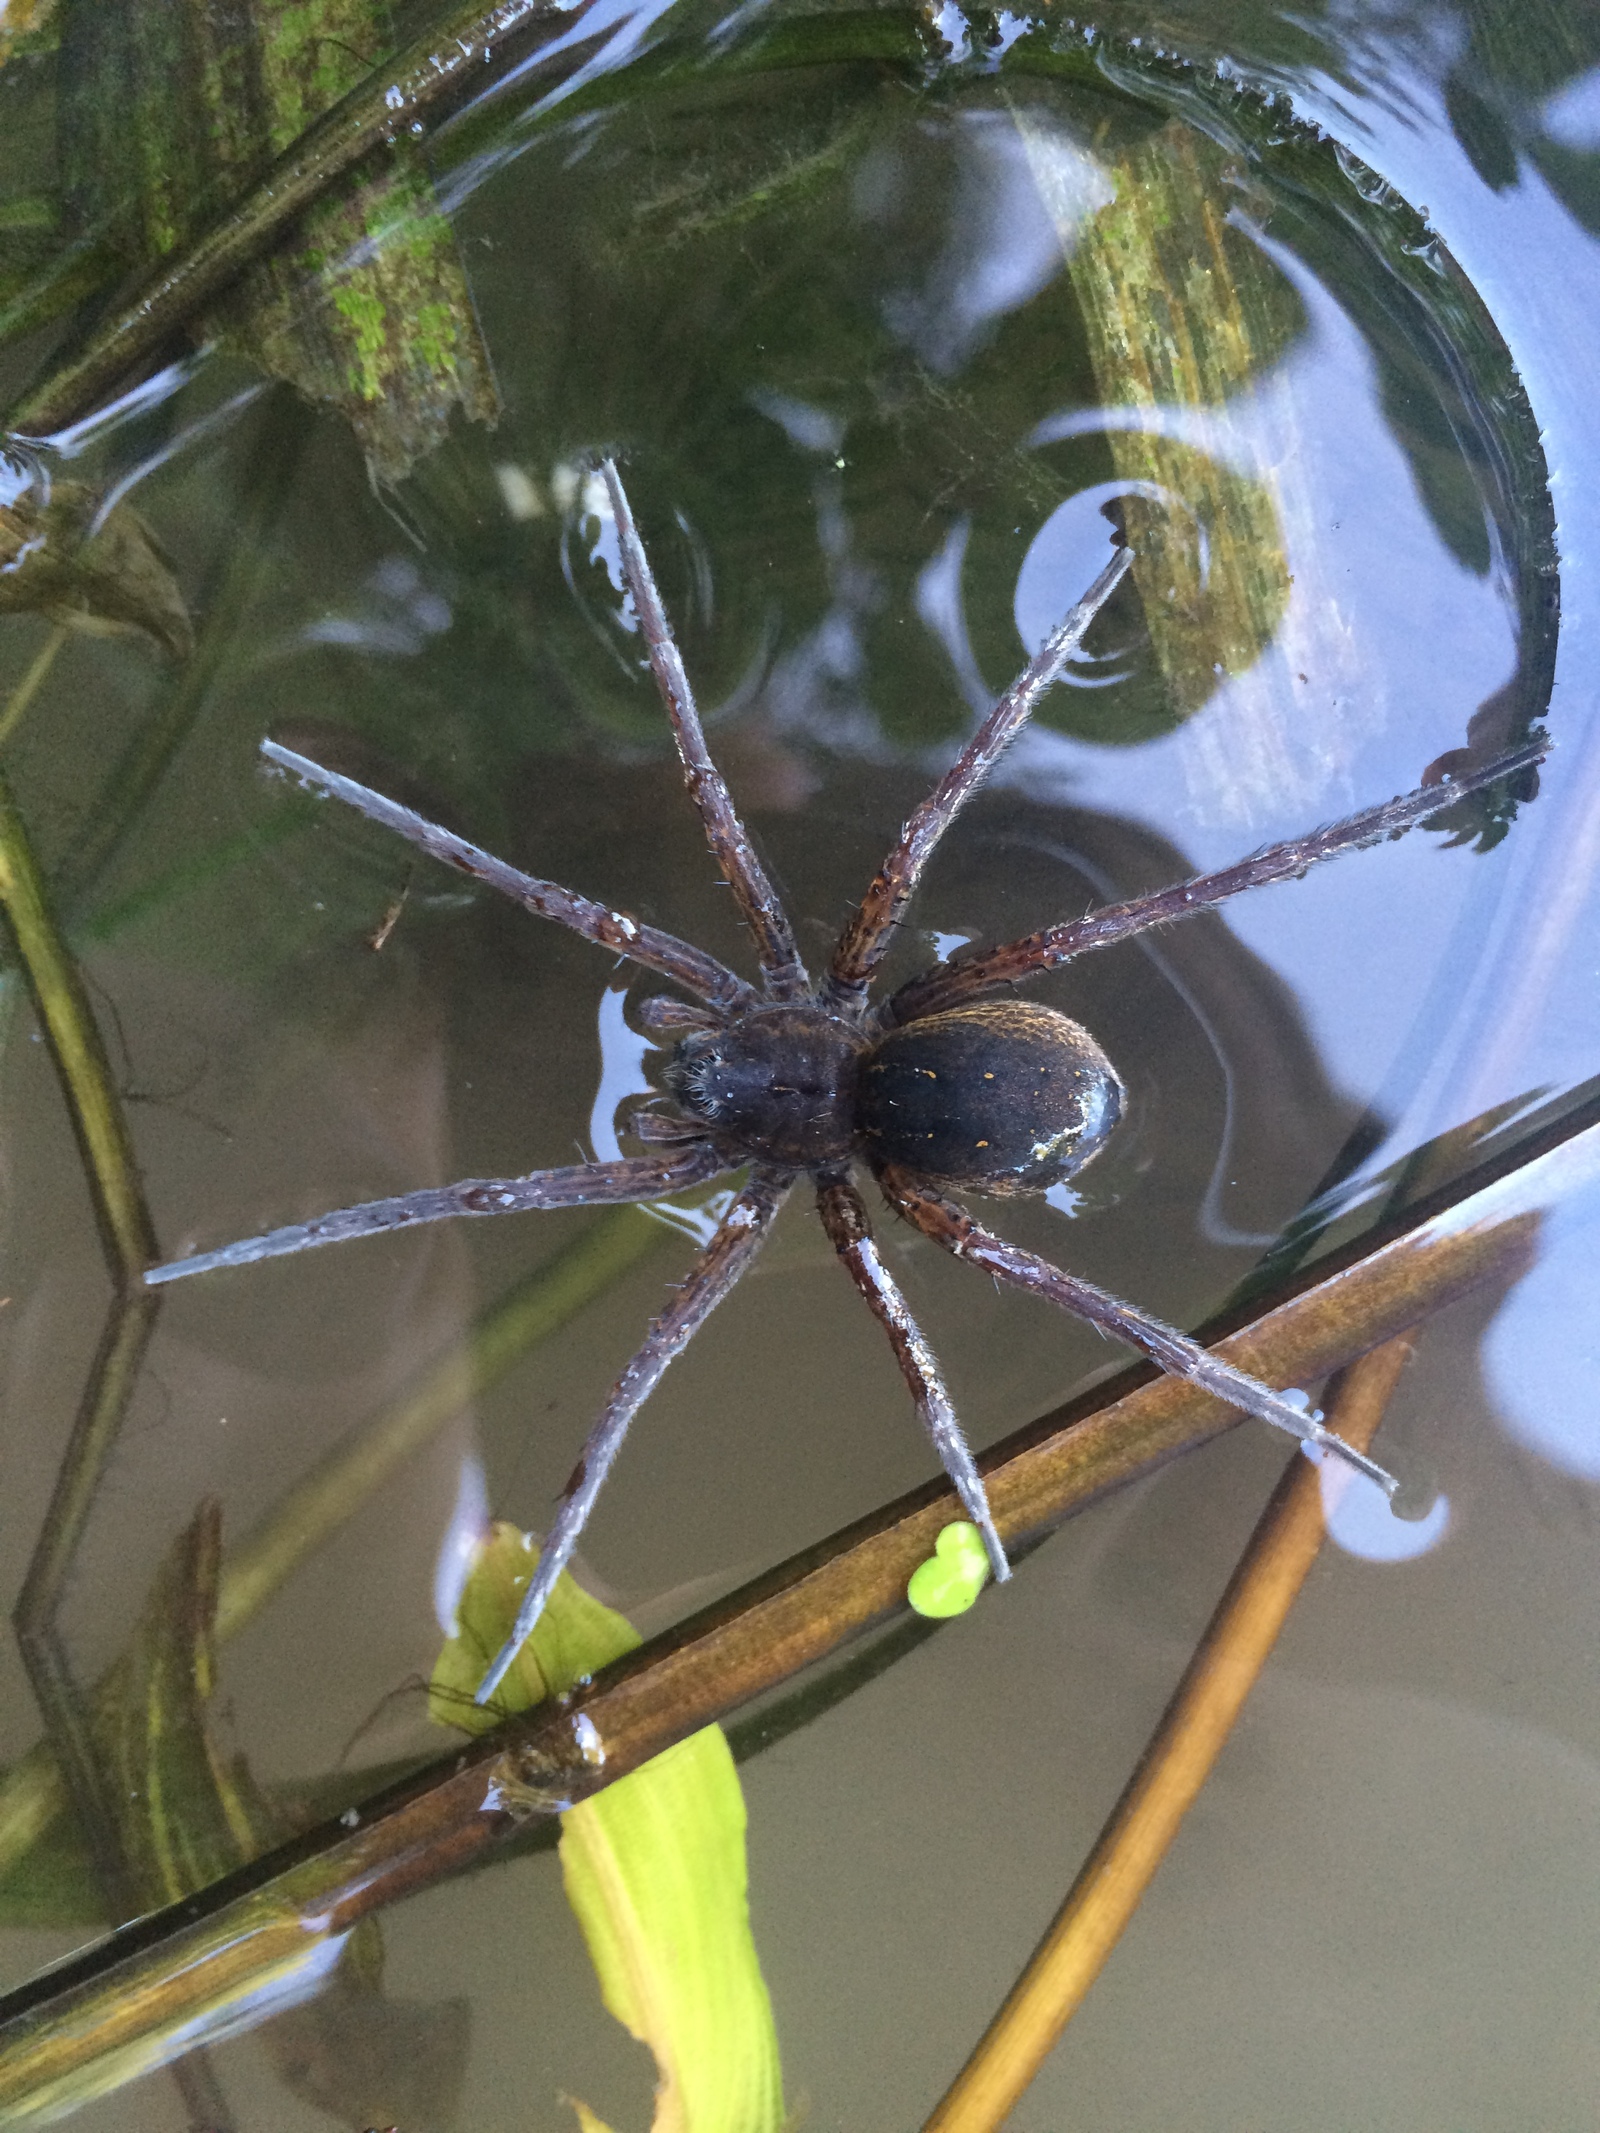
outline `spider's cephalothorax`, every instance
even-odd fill
[[[874,1006],[871,984],[936,844],[1061,670],[1128,567],[1121,550],[991,712],[933,793],[916,809],[836,945],[825,976],[813,985],[789,924],[707,750],[690,689],[616,467],[601,468],[636,617],[708,842],[751,934],[760,970],[759,989],[695,946],[557,884],[524,874],[396,803],[269,741],[268,760],[397,832],[434,857],[676,985],[696,1003],[661,995],[644,1003],[642,1024],[673,1047],[662,1078],[676,1111],[647,1111],[633,1123],[645,1155],[431,1188],[354,1207],[151,1270],[152,1283],[444,1217],[657,1199],[747,1165],[712,1237],[617,1381],[562,1497],[510,1637],[477,1693],[485,1702],[525,1641],[574,1549],[631,1419],[670,1363],[747,1268],[795,1180],[810,1177],[824,1227],[852,1281],[886,1331],[919,1415],[1000,1579],[1010,1572],[984,1486],[933,1357],[877,1247],[850,1168],[865,1161],[897,1214],[956,1257],[1063,1307],[1243,1410],[1346,1459],[1393,1492],[1393,1479],[1287,1397],[1244,1375],[1172,1328],[984,1228],[942,1188],[1010,1194],[1045,1190],[1081,1169],[1103,1146],[1121,1113],[1122,1083],[1092,1036],[1057,1011],[1010,998],[1012,986],[1103,947],[1424,821],[1451,801],[1498,778],[1528,778],[1543,749],[1535,745],[1253,855],[1236,865],[932,967]]]
[[[663,1073],[663,1083],[690,1118],[704,1126],[713,1142],[735,1162],[762,1161],[797,1170],[838,1163],[852,1154],[857,1071],[863,1048],[862,1036],[849,1022],[809,1002],[759,1007],[714,1029],[692,1031],[678,1042]]]

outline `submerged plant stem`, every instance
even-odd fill
[[[120,2052],[147,2067],[162,2038],[184,2033],[312,1957],[319,1942],[381,1907],[478,1861],[529,1812],[559,1811],[905,1609],[905,1583],[950,1515],[950,1490],[933,1484],[865,1519],[617,1662],[563,1706],[541,1705],[174,1909],[143,1920],[0,2001],[0,2114],[22,2099],[65,2093],[93,2060]],[[1600,1173],[1600,1124],[1590,1103],[1348,1255],[1219,1345],[1234,1365],[1282,1383],[1313,1382],[1486,1282],[1511,1280],[1528,1264],[1543,1208]],[[1020,1432],[984,1462],[998,1525],[1009,1544],[1050,1527],[1123,1483],[1231,1427],[1238,1417],[1187,1384],[1134,1371]]]
[[[43,1716],[54,1759],[76,1807],[110,1916],[128,1916],[136,1896],[92,1726],[90,1702],[78,1686],[57,1623],[60,1601],[99,1484],[131,1399],[156,1316],[140,1279],[155,1255],[154,1235],[121,1106],[80,971],[64,943],[23,822],[4,779],[0,777],[0,897],[71,1117],[115,1290],[105,1329],[14,1613],[19,1648]]]
[[[1002,2125],[1044,2063],[1119,1940],[1213,1767],[1270,1653],[1325,1537],[1321,1470],[1296,1455],[1276,1488],[1157,1730],[1044,1938],[960,2073],[926,2122],[922,2133],[990,2133]],[[1361,1450],[1369,1446],[1412,1349],[1404,1334],[1358,1360],[1342,1373],[1329,1404],[1330,1425]]]
[[[404,1394],[360,1426],[284,1497],[223,1563],[213,1633],[219,1642],[242,1630],[309,1556],[366,1502],[387,1477],[435,1432],[671,1234],[634,1206],[608,1210],[482,1314],[463,1343],[422,1373]],[[0,1875],[10,1870],[45,1833],[66,1805],[65,1777],[50,1740],[29,1749],[0,1780]],[[79,1430],[92,1429],[109,1401],[136,1373],[156,1295],[143,1291],[107,1328],[107,1367],[96,1366]],[[59,1488],[89,1466],[68,1461]],[[46,1530],[65,1531],[71,1519],[62,1515]],[[37,1576],[46,1577],[42,1543]]]
[[[158,1254],[122,1110],[81,975],[62,938],[26,829],[5,780],[0,776],[0,900],[66,1097],[113,1277],[119,1287],[133,1286]]]
[[[208,575],[201,598],[202,623],[191,655],[176,671],[103,782],[81,834],[63,865],[55,887],[60,905],[75,931],[95,888],[131,833],[193,728],[229,652],[235,649],[240,627],[263,574],[263,550],[279,520],[298,467],[303,429],[276,422],[271,405],[261,410],[242,484],[243,500],[226,547]]]
[[[34,1756],[50,1772],[58,1805],[70,1796],[111,1918],[140,1909],[117,1833],[117,1823],[93,1726],[93,1700],[77,1683],[56,1620],[60,1600],[106,1464],[138,1381],[162,1300],[129,1287],[114,1298],[13,1615],[18,1646],[46,1726],[46,1739]]]
[[[574,1242],[540,1265],[481,1316],[464,1342],[423,1374],[408,1392],[351,1435],[299,1482],[225,1560],[220,1583],[215,1633],[220,1641],[244,1626],[299,1566],[349,1518],[408,1455],[648,1253],[670,1233],[635,1206],[610,1208]]]
[[[69,632],[69,625],[59,622],[53,628],[0,712],[0,748],[9,741],[48,674]]]

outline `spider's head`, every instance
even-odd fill
[[[690,1116],[708,1127],[718,1144],[733,1158],[762,1160],[796,1169],[841,1160],[851,1149],[857,1063],[863,1040],[848,1026],[812,1004],[762,1006],[714,1030],[692,1031],[677,1044],[662,1075],[667,1089]]]

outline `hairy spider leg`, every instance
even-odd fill
[[[934,1356],[878,1250],[863,1200],[845,1175],[837,1173],[818,1179],[818,1209],[830,1239],[865,1301],[888,1335],[920,1419],[971,1522],[979,1529],[995,1580],[1005,1582],[1011,1575],[1010,1564],[993,1519],[987,1493]]]
[[[536,1570],[520,1605],[512,1633],[493,1662],[474,1696],[480,1707],[489,1700],[540,1618],[559,1576],[566,1567],[633,1418],[667,1368],[744,1273],[764,1241],[792,1183],[792,1173],[757,1165],[690,1271],[623,1372],[588,1437],[541,1550]]]
[[[1547,743],[1538,741],[1438,785],[1427,785],[1303,835],[1286,839],[1227,867],[1050,926],[1010,942],[937,965],[901,988],[887,1006],[886,1017],[898,1025],[924,1018],[990,990],[1056,969],[1079,955],[1123,941],[1151,927],[1184,918],[1253,888],[1300,877],[1313,865],[1401,833],[1485,785],[1533,768],[1547,752]]]
[[[733,893],[754,939],[767,996],[774,1000],[796,1000],[810,995],[810,982],[789,921],[734,806],[725,781],[710,757],[686,671],[614,460],[607,458],[600,465],[616,523],[624,576],[638,616],[655,681],[668,714],[689,789],[720,871]]]
[[[754,989],[714,957],[684,941],[560,885],[528,875],[406,807],[273,741],[262,741],[261,755],[312,789],[339,800],[372,821],[395,832],[443,864],[502,893],[532,913],[555,922],[619,956],[678,982],[698,997],[728,1011],[757,1005]]]
[[[1387,1470],[1283,1396],[1222,1360],[1176,1329],[987,1230],[958,1205],[891,1166],[883,1166],[879,1179],[892,1204],[921,1232],[957,1258],[1015,1286],[1048,1299],[1072,1315],[1140,1350],[1168,1374],[1189,1380],[1231,1405],[1292,1435],[1304,1445],[1320,1447],[1339,1456],[1394,1497],[1399,1483]]]
[[[914,810],[835,948],[825,989],[830,1004],[860,1013],[865,1009],[868,988],[935,848],[973,792],[980,786],[1065,665],[1131,565],[1131,552],[1121,547],[983,721],[974,736],[932,793]]]
[[[488,1216],[542,1209],[649,1201],[707,1181],[730,1167],[709,1143],[702,1140],[689,1148],[635,1158],[559,1167],[510,1178],[474,1179],[353,1206],[153,1268],[143,1275],[144,1286],[155,1287],[195,1275],[387,1231],[455,1217]]]

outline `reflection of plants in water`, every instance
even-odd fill
[[[412,762],[494,843],[530,760],[656,748],[651,700],[617,688],[617,649],[573,597],[604,565],[574,541],[564,494],[579,453],[619,438],[641,444],[638,484],[683,513],[682,583],[716,589],[686,633],[691,661],[735,706],[829,631],[850,636],[879,736],[915,749],[956,731],[963,709],[934,633],[907,625],[932,559],[955,551],[978,684],[1016,665],[1009,601],[1021,549],[1072,489],[1143,484],[1144,617],[1118,688],[1055,706],[1061,729],[1118,744],[1198,720],[1218,678],[1255,675],[1261,701],[1230,743],[1228,771],[1281,781],[1295,746],[1268,680],[1293,628],[1318,625],[1286,592],[1310,565],[1282,466],[1249,459],[1249,405],[1275,392],[1303,335],[1300,297],[1255,228],[1337,282],[1377,362],[1387,411],[1441,537],[1473,569],[1509,557],[1522,664],[1483,737],[1504,744],[1541,708],[1554,634],[1542,470],[1503,349],[1417,219],[1271,108],[1166,62],[1031,31],[992,59],[977,33],[961,55],[900,11],[768,11],[708,57],[694,8],[676,11],[683,35],[587,78],[532,124],[486,101],[430,142],[434,179],[469,228],[473,185],[530,141],[549,143],[527,240],[538,292],[504,336],[495,252],[453,236],[406,143],[509,61],[549,88],[604,45],[575,8],[449,9],[378,72],[390,27],[364,0],[311,9],[10,9],[0,84],[9,150],[0,183],[0,360],[24,433],[63,430],[190,341],[217,341],[346,416],[381,475],[417,462],[395,504],[429,538],[427,587],[451,618],[401,663],[301,647],[287,695],[310,718],[331,702],[356,753]],[[505,1827],[482,1808],[489,1783],[573,1797],[597,1781],[573,1743],[581,1713],[622,1769],[882,1620],[943,1511],[911,1505],[642,1654],[613,1682],[424,1776],[353,1830],[330,1822],[248,1891],[225,1875],[307,1816],[353,1805],[343,1784],[292,1802],[255,1787],[218,1748],[205,1692],[211,1655],[431,1430],[658,1241],[643,1216],[621,1209],[490,1307],[468,1337],[221,1559],[208,1512],[174,1543],[124,1657],[93,1686],[75,1680],[55,1610],[151,1331],[130,1279],[154,1253],[122,1112],[71,951],[153,911],[185,910],[298,832],[307,810],[285,796],[260,825],[193,828],[176,844],[156,805],[272,585],[306,426],[287,406],[250,409],[245,475],[175,568],[125,501],[98,526],[89,483],[7,489],[5,604],[58,625],[142,631],[172,662],[138,671],[144,715],[92,750],[84,790],[0,820],[11,944],[58,1062],[111,1264],[114,1300],[18,1622],[49,1738],[0,1779],[0,1902],[81,1922],[202,1891],[197,1925],[170,1914],[146,1938],[141,1991],[93,1959],[0,2029],[0,2095],[66,2095],[87,2075],[66,2018],[103,1991],[141,2064],[151,2036],[203,2013],[224,2021],[306,1946],[306,1922],[348,1916],[469,1860]],[[1523,1228],[1468,1251],[1414,1225],[1403,1279],[1367,1253],[1357,1307],[1309,1290],[1299,1319],[1256,1330],[1252,1366],[1307,1378],[1517,1260]],[[1103,1401],[1087,1441],[1044,1428],[999,1467],[1022,1529],[1044,1525],[1213,1422],[1146,1392]],[[343,2107],[422,2119],[441,2106],[462,2037],[440,2009],[430,2076],[397,2099],[370,1945],[352,1947],[322,2031],[278,2032],[305,2094],[328,2099],[361,2034],[373,2077]],[[970,318],[924,306],[953,227],[1019,166],[1033,171],[1053,247],[1028,298]],[[1484,158],[1557,79],[1474,32],[1456,106]],[[0,727],[9,761],[55,716],[48,639]],[[512,466],[474,421],[494,404],[464,259],[528,463]],[[1333,1192],[1274,1263],[1280,1302],[1341,1205]],[[33,328],[88,308],[25,393]],[[1427,362],[1442,332],[1502,430]],[[845,272],[843,227],[876,253],[879,306]],[[185,2070],[191,2111],[228,2123],[203,2064]],[[69,196],[41,184],[58,125],[72,152]],[[849,677],[813,670],[820,702],[861,708]],[[182,52],[136,47],[144,17]],[[1211,274],[1195,286],[1196,231],[1209,232]],[[571,317],[588,322],[590,359],[572,360]],[[130,1815],[136,1789],[182,1805]],[[296,944],[252,942],[263,964]],[[1108,401],[1139,419],[1106,429]]]
[[[1547,0],[1506,8],[1485,0],[1454,0],[1442,7],[1401,0],[1383,10],[1383,36],[1391,52],[1408,48],[1422,61],[1422,77],[1436,82],[1449,128],[1487,187],[1508,192],[1531,164],[1584,227],[1600,230],[1600,142],[1583,92],[1600,55],[1600,27],[1592,11]],[[1166,49],[1207,67],[1248,48],[1256,78],[1290,85],[1317,71],[1346,90],[1359,90],[1374,62],[1362,36],[1350,40],[1351,19],[1344,8],[1315,0],[1288,13],[1269,6],[1204,0],[1161,18],[1158,33]]]

